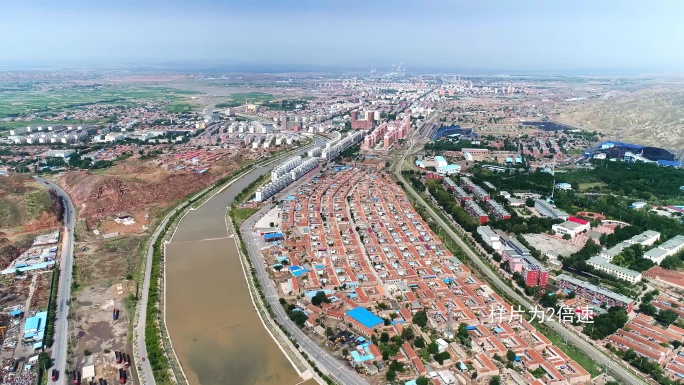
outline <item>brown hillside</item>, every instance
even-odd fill
[[[177,200],[193,192],[198,191],[212,184],[222,176],[239,167],[235,164],[221,169],[221,174],[210,172],[203,174],[188,172],[171,172],[134,160],[129,159],[126,163],[117,165],[101,173],[88,171],[68,172],[61,178],[60,183],[68,191],[79,211],[79,218],[85,219],[90,227],[99,219],[121,212],[137,212],[147,210],[153,207],[167,207]]]

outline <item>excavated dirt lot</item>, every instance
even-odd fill
[[[130,158],[106,170],[67,172],[61,178],[59,183],[66,188],[78,210],[79,219],[85,219],[88,229],[94,229],[99,221],[107,220],[118,213],[126,212],[135,216],[147,211],[155,211],[168,206],[179,199],[193,192],[203,189],[222,177],[239,168],[237,162],[229,160],[216,165],[211,171],[203,174],[181,171],[172,172],[164,170],[149,163]]]
[[[75,367],[81,367],[89,365],[95,365],[97,378],[102,377],[112,382],[117,376],[117,365],[114,358],[114,351],[124,351],[132,355],[130,340],[128,333],[129,319],[126,303],[130,301],[129,296],[135,292],[135,285],[132,281],[123,282],[119,281],[108,287],[100,286],[87,287],[79,291],[73,309],[74,326],[72,328],[72,339],[75,343],[70,360]],[[112,315],[115,308],[120,312],[119,319],[114,321]]]
[[[113,282],[132,278],[137,269],[139,261],[139,248],[145,237],[141,235],[127,235],[107,240],[101,239],[78,243],[76,249],[76,258],[77,280],[80,287],[92,286],[111,285]]]
[[[35,290],[31,299],[30,310],[46,310],[48,305],[52,272],[49,272],[37,274]]]

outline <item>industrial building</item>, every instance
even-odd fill
[[[576,295],[597,305],[605,304],[606,308],[617,306],[623,308],[629,313],[633,310],[634,301],[628,297],[597,286],[588,282],[580,280],[565,274],[562,274],[556,277],[556,286],[562,289],[568,290],[575,293]]]
[[[67,149],[65,150],[50,150],[43,154],[43,157],[50,158],[60,158],[66,160],[66,159],[71,157],[76,151],[72,149]]]
[[[651,259],[655,264],[660,264],[666,257],[674,255],[680,252],[684,247],[684,236],[680,235],[677,235],[654,248],[649,250],[644,254],[644,258]]]
[[[543,200],[539,199],[535,200],[535,204],[534,208],[539,212],[539,214],[545,217],[556,219],[560,219],[567,220],[570,216],[569,214],[557,208],[552,204]]]
[[[639,244],[643,246],[650,246],[656,243],[660,238],[661,234],[659,232],[648,230],[640,234],[633,237],[626,241],[627,242],[633,244]]]
[[[652,245],[660,239],[660,233],[655,231],[648,230],[616,245],[609,249],[604,249],[598,255],[610,261],[617,255],[627,248],[635,245],[648,246]],[[656,250],[651,252],[650,256],[657,259],[661,256],[660,252]],[[651,259],[645,253],[644,257]],[[664,256],[661,260],[665,258]]]
[[[467,153],[471,155],[484,156],[485,156],[489,155],[489,151],[488,149],[476,148],[464,148],[460,151],[464,154],[465,157],[465,153]]]
[[[440,156],[436,156],[434,157],[436,164],[436,168],[448,166],[448,163],[444,157]]]
[[[445,175],[455,175],[461,172],[461,166],[456,164],[447,164],[449,165],[443,167],[439,167],[436,169],[438,174]]]
[[[43,346],[44,337],[47,321],[47,311],[37,313],[35,316],[26,319],[23,332],[23,343],[33,343],[34,349],[41,349]]]

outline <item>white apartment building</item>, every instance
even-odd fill
[[[603,271],[616,277],[623,280],[627,281],[631,283],[635,283],[640,281],[642,277],[642,273],[619,266],[613,264],[609,262],[605,259],[598,256],[590,258],[587,262],[587,264],[600,271]]]
[[[502,251],[503,247],[500,236],[495,232],[488,226],[479,226],[477,229],[478,235],[479,233],[485,243],[497,251]]]

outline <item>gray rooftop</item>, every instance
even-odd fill
[[[634,302],[631,298],[597,286],[588,282],[580,280],[565,274],[562,274],[556,277],[556,281],[560,281],[563,280],[573,284],[593,291],[622,302],[629,304]]]
[[[598,265],[611,270],[622,273],[626,275],[634,278],[638,278],[642,273],[636,271],[613,264],[609,262],[605,259],[601,257],[595,256],[586,261],[590,264]]]

